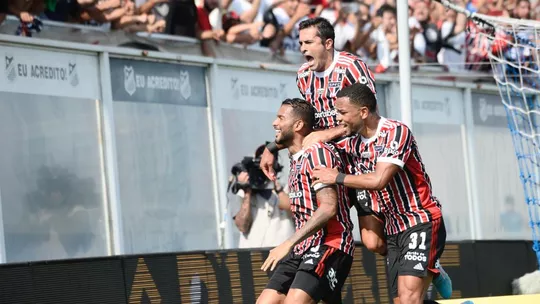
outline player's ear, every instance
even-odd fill
[[[325,43],[325,47],[327,50],[331,50],[334,46],[334,41],[332,39],[328,38],[329,39],[326,39]]]
[[[304,125],[304,121],[300,120],[297,120],[294,125],[294,129],[295,131],[299,131],[303,129],[305,124]]]
[[[361,107],[360,110],[360,115],[362,119],[366,119],[368,116],[370,111],[369,110],[367,107]]]

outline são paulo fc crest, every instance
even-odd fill
[[[191,97],[191,93],[190,76],[188,71],[180,71],[180,93],[183,98],[187,100]]]
[[[69,81],[72,86],[75,87],[79,84],[79,79],[77,71],[77,64],[74,62],[70,62],[68,63],[69,71],[68,73],[69,77]]]
[[[132,66],[124,66],[124,87],[126,92],[131,96],[135,93],[136,89],[135,74],[134,70]]]
[[[12,82],[16,79],[17,75],[15,68],[15,61],[13,56],[5,54],[5,74],[7,78],[10,82]]]

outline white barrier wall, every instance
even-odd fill
[[[301,97],[295,85],[295,66],[274,66],[263,70],[256,64],[187,57],[155,52],[142,56],[135,50],[80,45],[51,42],[1,36],[0,40],[16,40],[19,46],[0,44],[0,55],[5,63],[0,76],[0,176],[1,230],[0,262],[8,262],[131,253],[181,251],[237,247],[239,235],[231,220],[239,206],[237,197],[226,192],[231,167],[245,156],[252,156],[257,146],[275,137],[272,122],[283,98]],[[478,91],[465,83],[413,81],[413,128],[436,195],[442,202],[449,240],[531,238],[518,170],[510,136],[496,89]],[[377,75],[379,108],[382,115],[399,119],[399,87],[396,76]],[[281,152],[280,161],[286,167],[279,178],[285,183],[289,164],[286,150]]]
[[[0,56],[5,64],[0,73],[0,141],[2,145],[0,156],[0,186],[3,228],[5,245],[5,262],[11,262],[107,255],[108,234],[107,217],[107,192],[104,178],[103,153],[103,143],[100,137],[100,95],[97,56],[67,52],[60,53],[35,49],[0,46]]]

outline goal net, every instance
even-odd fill
[[[532,230],[533,247],[540,267],[540,124],[540,22],[529,20],[514,19],[473,14],[461,8],[455,6],[443,0],[442,4],[468,16],[476,25],[475,35],[484,42],[486,55],[491,65],[494,79],[498,87],[502,102],[506,109],[508,124],[511,133],[520,171],[520,178],[522,182],[529,216],[529,225]]]

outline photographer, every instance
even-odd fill
[[[234,217],[234,221],[241,234],[239,242],[239,248],[251,248],[276,246],[286,239],[294,233],[294,226],[291,218],[288,194],[284,190],[278,181],[272,182],[263,174],[259,167],[260,157],[266,145],[262,145],[257,150],[254,158],[250,157],[245,157],[243,161],[233,166],[232,172],[235,177],[235,182],[232,188],[232,192],[242,198],[240,209]],[[277,162],[273,165],[277,173],[282,167]]]

